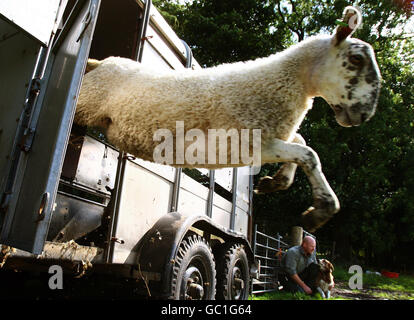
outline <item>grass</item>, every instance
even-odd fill
[[[370,275],[364,275],[364,281],[363,285],[375,297],[385,299],[395,299],[414,300],[414,277],[406,275],[401,275],[397,278],[392,279],[380,276]]]
[[[287,292],[280,291],[278,292],[268,293],[260,295],[251,295],[248,300],[325,300],[319,295],[321,294],[317,294],[314,296],[310,296],[304,293],[296,293],[292,294]],[[339,297],[331,297],[330,300],[349,300],[349,298]]]
[[[335,291],[331,294],[331,300],[381,300],[385,299],[392,300],[414,300],[414,277],[409,275],[401,275],[397,278],[393,278],[393,279],[373,274],[363,274],[363,288],[360,290],[351,290],[348,285],[348,281],[352,274],[348,273],[348,269],[340,266],[335,266],[334,276],[336,285]],[[318,294],[314,296],[309,296],[303,293],[297,293],[293,294],[281,291],[275,292],[258,295],[254,295],[250,296],[249,300],[322,300],[321,296]]]
[[[414,300],[414,277],[409,275],[400,274],[399,278],[389,278],[372,274],[363,274],[363,289],[357,291],[356,293],[361,293],[372,296],[374,298],[396,300]],[[336,281],[343,281],[346,285],[350,276],[345,268],[338,268],[338,271],[333,273]]]
[[[248,300],[323,300],[321,296],[318,294],[315,296],[310,296],[303,293],[296,293],[294,294],[281,291],[282,292],[265,293],[267,294],[257,295],[251,295]],[[335,299],[337,298],[332,298]]]

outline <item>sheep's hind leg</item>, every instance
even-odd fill
[[[255,189],[254,192],[258,194],[267,193],[273,192],[281,190],[285,190],[289,188],[293,182],[297,167],[296,163],[291,162],[289,163],[284,163],[279,169],[273,177],[267,176],[263,177],[259,180],[258,184]],[[292,142],[297,143],[302,145],[306,145],[306,142],[300,134],[296,134]]]
[[[294,163],[300,166],[304,171],[308,178],[312,188],[314,201],[313,206],[303,213],[303,222],[304,226],[308,231],[313,232],[327,222],[339,209],[339,202],[335,194],[329,185],[322,171],[319,158],[315,151],[309,147],[296,143],[291,143],[277,139],[262,147],[262,163],[286,162],[290,163]]]

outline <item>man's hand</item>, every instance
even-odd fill
[[[304,290],[306,294],[310,295],[312,294],[312,290],[305,284],[304,283],[302,289]]]
[[[305,292],[305,293],[309,295],[312,294],[312,290],[306,285],[298,275],[299,274],[296,274],[290,277],[295,281],[293,282],[297,283]]]

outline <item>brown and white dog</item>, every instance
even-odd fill
[[[332,264],[332,263],[325,259],[321,259],[320,258],[319,263],[320,268],[319,273],[316,279],[316,290],[321,294],[322,298],[326,298],[329,299],[330,297],[330,292],[334,286],[334,280],[332,272],[333,272],[334,268]]]

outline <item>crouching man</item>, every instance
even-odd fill
[[[282,284],[285,290],[293,293],[296,292],[303,292],[309,295],[315,291],[315,282],[320,268],[317,262],[315,249],[316,245],[315,239],[307,235],[300,246],[294,246],[288,250],[282,259],[281,263],[283,270],[287,273],[287,277],[282,280]]]

